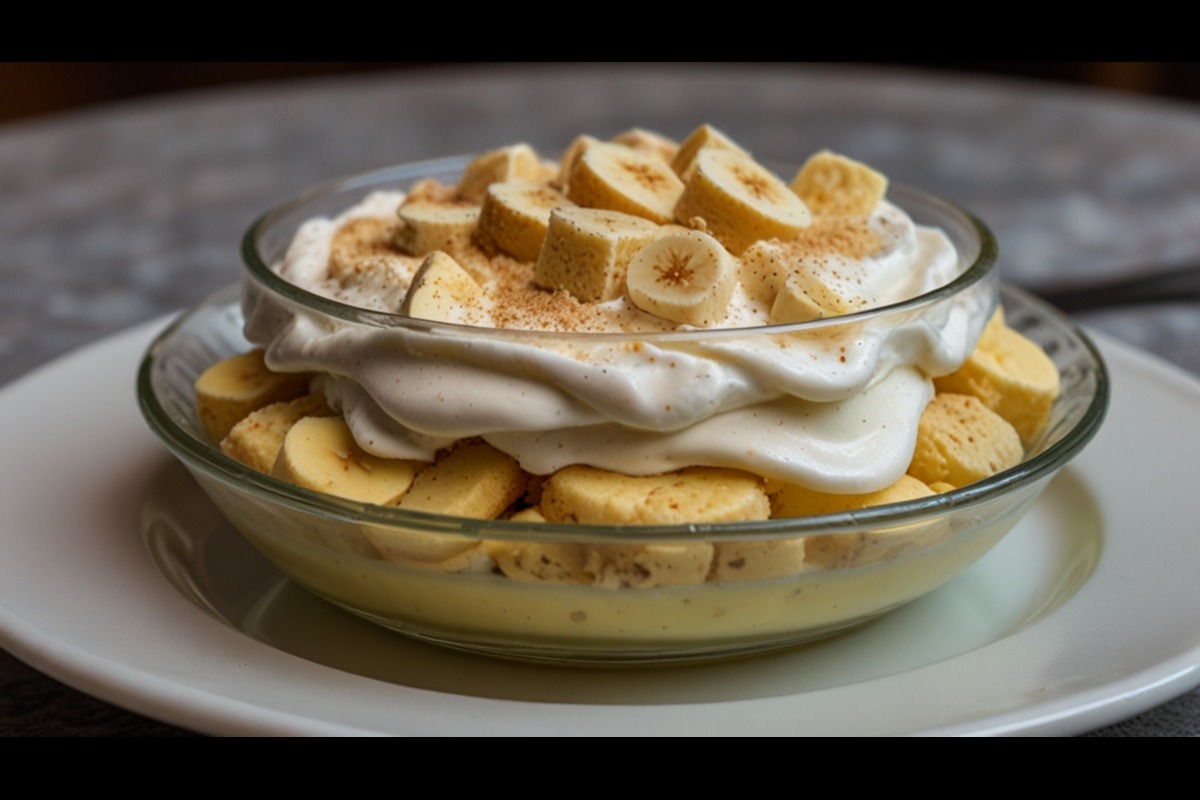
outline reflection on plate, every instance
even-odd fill
[[[12,476],[1,499],[0,644],[32,665],[82,690],[163,720],[209,733],[638,734],[1071,733],[1122,719],[1200,683],[1200,586],[1192,579],[1200,548],[1191,522],[1200,512],[1200,494],[1188,487],[1200,443],[1200,385],[1120,344],[1099,340],[1113,373],[1113,404],[1107,426],[1083,455],[1053,483],[1027,519],[983,561],[945,588],[856,632],[793,652],[726,665],[631,671],[580,670],[513,664],[447,651],[403,639],[340,612],[289,584],[238,539],[141,423],[130,391],[136,361],[158,324],[139,328],[65,359],[0,391],[0,448],[27,469]],[[17,423],[31,407],[61,422],[52,437]],[[81,385],[96,395],[83,415],[73,403]],[[74,487],[70,503],[46,486]]]

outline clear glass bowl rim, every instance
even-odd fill
[[[955,280],[935,290],[903,302],[815,321],[740,328],[706,329],[648,333],[571,333],[490,328],[414,319],[403,315],[365,310],[310,292],[280,277],[271,268],[257,246],[261,234],[281,217],[300,209],[319,198],[341,193],[361,198],[367,191],[385,188],[400,189],[423,177],[461,173],[471,156],[456,156],[397,165],[323,183],[266,211],[251,224],[242,238],[241,251],[246,277],[271,292],[303,308],[351,323],[381,328],[409,328],[451,336],[477,337],[484,330],[489,337],[535,339],[543,337],[569,343],[573,341],[654,342],[696,339],[715,340],[743,337],[751,330],[755,334],[776,335],[819,330],[869,321],[879,317],[916,311],[945,300],[992,276],[997,264],[998,248],[994,235],[980,219],[948,201],[907,186],[889,184],[889,198],[905,209],[920,204],[954,219],[959,226],[976,233],[979,249],[972,263]]]

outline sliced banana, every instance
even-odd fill
[[[673,321],[701,327],[711,327],[724,318],[736,283],[737,272],[734,260],[719,242],[704,232],[690,231],[658,239],[641,249],[630,262],[625,283],[631,300],[642,310]]]
[[[457,447],[432,466],[422,472],[407,495],[399,502],[402,508],[477,519],[495,519],[502,515],[526,490],[528,477],[513,458],[484,443],[471,443]]]
[[[541,162],[533,148],[524,142],[488,152],[474,159],[467,167],[458,185],[458,194],[459,198],[478,203],[482,202],[487,189],[492,183],[518,180],[541,181],[548,178],[547,169]]]
[[[621,133],[611,138],[612,142],[624,145],[636,151],[662,159],[666,164],[671,164],[679,151],[680,144],[657,132],[635,127]]]
[[[799,171],[791,184],[791,188],[815,214],[856,215],[870,215],[886,195],[888,182],[885,176],[862,163],[829,151],[824,150],[812,156]]]
[[[654,240],[659,233],[659,226],[643,218],[608,210],[574,207],[563,207],[552,211],[543,247],[536,263],[534,280],[537,285],[550,290],[565,290],[578,300],[585,302],[604,302],[621,296],[629,263],[639,250]]]
[[[935,386],[939,392],[964,394],[976,397],[987,407],[1012,424],[1024,445],[1032,442],[1047,425],[1053,405],[1061,390],[1059,372],[1053,362],[1038,345],[1004,324],[1002,314],[998,312],[986,328],[976,349],[958,371],[935,380]]]
[[[705,582],[711,570],[714,548],[711,543],[695,543],[667,544],[596,545],[589,547],[583,569],[595,587],[610,589],[636,588],[643,589],[701,584]]]
[[[713,561],[708,580],[719,583],[733,583],[776,578],[801,574],[812,569],[806,559],[806,538],[750,541],[715,541]]]
[[[400,307],[400,313],[419,319],[489,327],[491,323],[486,294],[480,285],[448,254],[438,251],[429,255],[417,272]]]
[[[772,240],[755,242],[746,249],[739,260],[739,282],[748,296],[770,310],[791,271],[791,264],[788,252],[779,242]]]
[[[735,151],[748,156],[751,155],[727,135],[709,124],[703,124],[690,134],[679,147],[672,163],[674,171],[686,182],[689,177],[697,155],[702,149],[711,148]]]
[[[706,148],[697,154],[695,166],[675,209],[675,220],[684,225],[693,225],[695,220],[702,220],[707,231],[719,240],[735,255],[740,256],[754,241],[793,238],[811,223],[811,215],[804,202],[772,173],[744,154],[733,150]]]
[[[262,473],[270,474],[287,433],[296,422],[307,416],[332,416],[334,412],[329,408],[322,394],[310,394],[288,401],[268,405],[253,412],[233,427],[220,446],[224,454]]]
[[[683,189],[683,183],[666,163],[656,156],[649,156],[620,144],[601,142],[587,147],[578,158],[570,174],[566,195],[580,206],[618,211],[647,219],[660,224],[671,222],[673,211]]]
[[[690,468],[667,474],[648,476],[630,476],[586,466],[572,466],[559,471],[548,480],[543,489],[541,512],[550,522],[575,522],[585,524],[625,524],[632,525],[723,522],[767,519],[770,514],[769,502],[758,477],[740,470],[716,468]]]
[[[850,533],[807,537],[805,549],[805,562],[813,568],[836,568],[881,560],[898,555],[901,551],[929,544],[947,531],[947,526],[938,523],[933,525],[910,526],[884,532]],[[788,483],[771,494],[772,515],[779,518],[800,517],[848,511],[933,496],[934,492],[921,481],[909,475],[904,475],[895,483],[879,491],[862,494],[831,494]]]
[[[796,323],[814,320],[836,315],[836,313],[825,307],[809,293],[807,288],[793,275],[786,280],[783,288],[777,294],[770,311],[770,322],[777,324]]]
[[[367,453],[356,443],[347,424],[339,417],[313,417],[302,418],[290,427],[270,474],[304,488],[362,502],[383,505],[394,505],[404,496],[412,484],[418,468],[414,462],[382,458]]]
[[[521,261],[532,262],[537,260],[547,233],[551,213],[554,209],[575,204],[546,184],[527,181],[507,181],[492,184],[487,191],[479,217],[476,240],[486,253],[503,252]]]
[[[684,140],[671,164],[676,174],[686,182],[691,176],[691,171],[696,165],[696,156],[700,155],[700,151],[710,147],[719,150],[732,150],[749,157],[750,153],[726,134],[717,130],[712,125],[704,124],[692,131],[689,137]]]
[[[422,257],[439,250],[453,255],[465,252],[470,246],[472,237],[480,217],[480,207],[474,203],[452,202],[415,201],[402,204],[398,210],[399,224],[395,233],[397,246],[411,255]]]
[[[908,474],[928,485],[944,482],[956,487],[962,487],[986,478],[1020,463],[1024,455],[1020,437],[1013,426],[973,396],[940,392],[928,404],[919,421],[917,443]]]
[[[273,372],[266,366],[264,350],[257,349],[216,363],[203,372],[195,382],[195,400],[197,416],[212,442],[221,442],[236,424],[252,412],[267,405],[293,399],[307,393],[311,375],[306,374]]]
[[[562,192],[567,193],[570,175],[580,157],[586,149],[600,142],[600,139],[584,134],[577,137],[567,148],[560,160],[558,173],[551,183]]]

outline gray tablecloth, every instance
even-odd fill
[[[281,83],[109,106],[0,127],[0,385],[86,343],[196,301],[237,278],[236,244],[248,221],[265,207],[315,182],[388,164],[524,141],[547,150],[562,149],[579,131],[605,137],[635,125],[682,137],[703,120],[713,123],[761,156],[793,160],[826,145],[868,161],[894,179],[951,198],[989,221],[1001,242],[1006,279],[1038,289],[1093,282],[1200,261],[1200,114],[1191,106],[1018,82],[948,78],[924,73],[788,66],[655,63],[410,71],[401,74]],[[184,734],[61,685],[0,651],[0,734]],[[1200,308],[1194,298],[1176,302],[1081,313],[1079,319],[1200,374]],[[1105,735],[1192,735],[1200,731],[1200,692],[1194,691],[1134,719],[1096,732]]]

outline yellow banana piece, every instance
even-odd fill
[[[724,319],[736,282],[737,269],[733,258],[716,239],[700,231],[689,231],[658,239],[639,250],[629,264],[626,277],[626,285],[631,301],[641,309],[662,318],[699,327],[712,327]]]
[[[218,362],[203,372],[195,382],[195,399],[197,416],[211,440],[220,443],[235,425],[252,412],[267,405],[295,398],[307,393],[310,377],[307,373],[276,373],[266,367],[263,349],[257,349]]]
[[[852,215],[869,216],[886,195],[888,182],[885,176],[862,163],[824,149],[813,155],[798,172],[791,185],[792,190],[800,197],[814,214]]]
[[[666,163],[656,156],[649,156],[620,144],[601,142],[587,147],[577,159],[570,174],[567,189],[567,197],[580,206],[612,210],[644,218],[659,224],[671,223],[676,203],[683,190],[683,183]]]
[[[285,437],[271,474],[303,488],[361,502],[382,505],[395,505],[410,488],[417,470],[415,462],[382,458],[368,453],[358,446],[347,424],[340,417],[305,417],[292,425]]]
[[[416,273],[400,307],[400,313],[419,319],[482,326],[490,326],[490,317],[487,298],[481,286],[448,254],[438,251],[429,255]]]
[[[488,253],[503,252],[520,261],[536,262],[545,240],[552,210],[574,204],[557,191],[545,184],[526,181],[507,181],[492,184],[485,195],[476,233],[476,242]]]
[[[550,290],[563,289],[582,302],[602,302],[616,298],[623,292],[628,265],[636,253],[659,235],[659,226],[645,219],[616,211],[574,207],[564,207],[554,210],[551,214],[546,237],[535,268],[534,280],[537,285]]]
[[[460,254],[469,249],[473,234],[480,219],[480,207],[472,203],[419,200],[402,204],[398,210],[399,223],[395,233],[397,246],[410,255],[422,257],[439,250],[452,255]]]
[[[675,220],[682,224],[695,227],[701,219],[705,229],[719,240],[736,256],[740,256],[756,241],[774,239],[786,240],[796,236],[811,223],[811,215],[804,202],[772,173],[745,154],[731,150],[705,148],[697,154],[694,168],[675,208]]]

